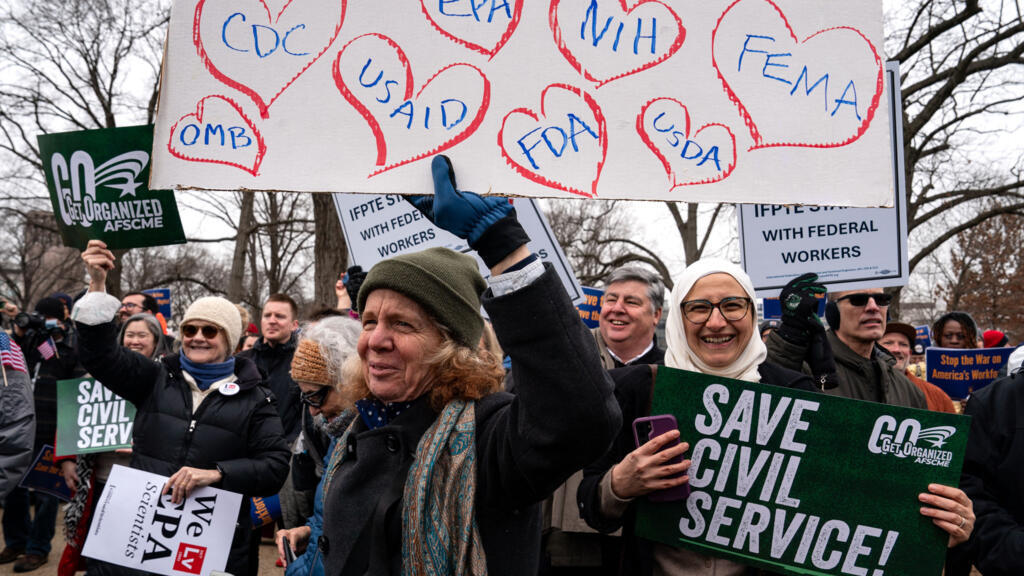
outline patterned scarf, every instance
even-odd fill
[[[421,439],[405,483],[402,508],[403,576],[478,576],[487,574],[485,554],[475,518],[476,477],[475,420],[475,402],[456,400],[449,403]],[[334,474],[344,460],[347,450],[343,449],[358,420],[353,420],[333,452],[324,480],[324,493],[327,494]]]

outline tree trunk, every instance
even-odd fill
[[[347,248],[333,200],[333,195],[314,193],[312,198],[314,211],[315,233],[314,260],[315,264],[314,281],[314,304],[334,307],[337,301],[334,288],[338,275],[347,269]]]
[[[243,284],[249,235],[252,228],[254,209],[254,200],[255,194],[251,192],[241,192],[242,196],[239,219],[237,228],[234,251],[227,293],[227,298],[234,302],[240,302],[243,297]]]

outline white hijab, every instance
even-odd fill
[[[723,273],[730,275],[740,284],[748,298],[755,299],[753,286],[749,276],[737,265],[722,259],[714,258],[704,258],[687,267],[676,283],[671,293],[666,326],[666,337],[667,345],[665,364],[671,367],[724,377],[755,382],[760,382],[758,367],[766,358],[767,350],[756,329],[757,315],[752,309],[743,321],[749,321],[753,327],[749,341],[740,356],[731,365],[721,368],[710,367],[695,354],[688,344],[683,324],[681,303],[697,281],[710,274]]]

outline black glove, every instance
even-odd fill
[[[363,271],[361,266],[356,265],[347,269],[346,274],[346,278],[343,282],[352,304],[353,309],[357,308],[358,294],[359,290],[367,275],[367,272]]]
[[[809,343],[814,334],[824,334],[824,327],[817,315],[818,301],[817,295],[827,293],[826,288],[819,282],[816,273],[806,273],[790,281],[781,291],[780,298],[782,313],[782,324],[778,330],[781,337],[795,344],[804,345]]]
[[[470,247],[478,253],[488,267],[492,267],[521,246],[529,242],[529,237],[518,221],[514,209],[505,197],[481,196],[472,192],[457,190],[454,173],[450,160],[444,154],[433,157],[431,168],[435,190],[435,196],[405,196],[409,201],[436,225],[467,241]]]
[[[837,387],[839,383],[833,351],[823,329],[819,332],[814,332],[810,338],[807,357],[806,361],[811,371],[817,387],[822,390],[831,389]]]

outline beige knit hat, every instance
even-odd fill
[[[192,320],[201,320],[217,326],[226,334],[229,352],[233,350],[241,335],[241,318],[235,304],[226,299],[219,297],[211,296],[197,299],[189,306],[181,323],[183,325]]]
[[[299,342],[294,353],[291,365],[291,376],[293,380],[323,386],[331,385],[331,380],[328,371],[326,361],[321,353],[319,344],[311,340],[303,338]]]

